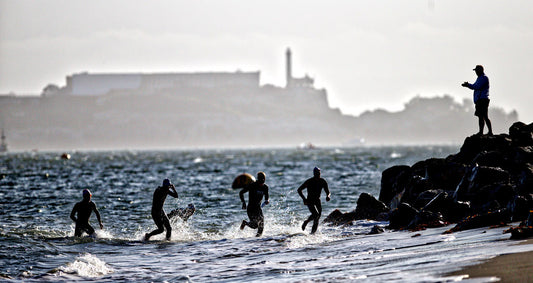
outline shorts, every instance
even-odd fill
[[[475,104],[475,111],[474,115],[480,117],[486,117],[488,114],[488,108],[490,100],[491,99],[485,98],[481,98],[483,99],[479,99]]]

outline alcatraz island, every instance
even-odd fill
[[[67,76],[65,86],[47,85],[40,95],[22,96],[12,94],[0,95],[0,125],[4,130],[11,150],[158,149],[187,148],[297,147],[303,144],[309,146],[396,145],[401,144],[458,144],[476,129],[472,102],[467,100],[459,104],[449,95],[432,98],[415,97],[405,104],[405,109],[399,112],[380,110],[367,111],[358,116],[346,115],[328,105],[327,90],[314,88],[314,79],[308,76],[296,77],[292,75],[291,49],[286,49],[286,85],[282,87],[270,84],[260,85],[260,72],[241,72],[147,73],[79,73]],[[519,118],[516,111],[506,112],[500,108],[491,107],[490,116],[496,129],[505,129]]]

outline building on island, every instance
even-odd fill
[[[92,73],[84,72],[66,76],[66,86],[62,88],[52,85],[47,86],[43,91],[43,95],[60,94],[79,96],[95,96],[104,95],[114,91],[125,92],[133,92],[145,94],[152,94],[162,90],[194,88],[213,89],[238,88],[239,89],[258,89],[260,86],[260,71],[250,72],[235,71],[237,72],[204,72],[182,73]],[[300,79],[292,76],[291,50],[287,47],[286,56],[286,89],[305,88],[313,88],[314,80],[306,75]]]

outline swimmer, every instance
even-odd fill
[[[302,226],[302,230],[304,230],[309,222],[313,220],[313,224],[311,234],[313,234],[317,231],[320,215],[321,217],[322,210],[320,198],[321,190],[324,189],[326,196],[326,201],[330,201],[330,192],[326,180],[320,177],[320,168],[315,167],[313,171],[313,177],[305,181],[297,190],[298,193],[301,197],[303,199],[304,205],[307,205],[311,214],[308,219],[303,222]],[[302,191],[307,188],[307,199],[304,195]]]
[[[82,233],[85,232],[92,237],[95,232],[94,228],[89,224],[89,219],[91,215],[92,211],[94,211],[96,215],[97,219],[99,223],[100,229],[103,229],[103,225],[102,223],[100,214],[96,207],[95,203],[91,200],[92,194],[88,189],[84,189],[82,193],[83,197],[83,200],[75,204],[69,217],[76,223],[74,236],[81,237]]]
[[[166,239],[170,241],[172,229],[167,214],[163,211],[163,206],[167,196],[168,195],[178,199],[178,195],[173,184],[172,185],[169,179],[164,179],[162,185],[155,190],[153,197],[153,202],[151,214],[153,219],[155,223],[158,228],[150,233],[146,233],[144,238],[145,242],[149,240],[151,236],[163,233],[166,227]]]
[[[248,185],[239,192],[239,195],[242,202],[242,209],[246,209],[250,221],[243,220],[240,228],[242,231],[246,225],[253,229],[258,229],[256,236],[257,237],[261,236],[263,232],[264,226],[264,218],[261,207],[261,202],[264,195],[265,199],[265,204],[268,204],[269,202],[268,186],[265,184],[266,176],[264,172],[258,172],[256,181]],[[249,192],[249,198],[248,205],[247,207],[244,197],[244,193]]]

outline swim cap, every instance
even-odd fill
[[[321,168],[315,167],[313,170],[313,174],[316,175],[320,175],[321,170],[319,169]]]
[[[262,172],[258,172],[257,175],[257,179],[260,180],[264,180],[266,179],[266,175],[265,173],[261,171]]]
[[[165,187],[170,186],[171,183],[169,179],[164,179],[163,182],[162,186]]]
[[[89,197],[93,196],[92,195],[91,193],[88,189],[84,189],[82,193],[84,198],[88,196]]]

